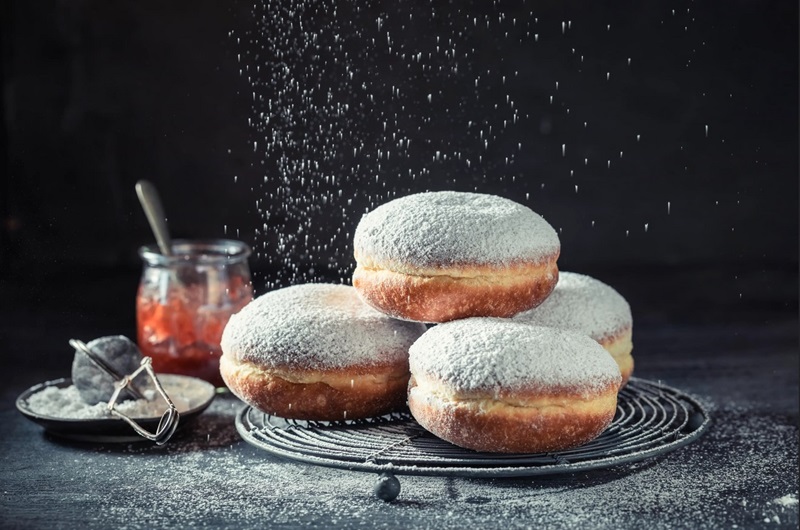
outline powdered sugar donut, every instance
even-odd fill
[[[515,321],[576,331],[586,334],[602,345],[611,355],[619,366],[625,384],[633,372],[634,362],[632,355],[632,317],[629,304],[616,290],[604,283],[589,276],[568,272],[561,272],[557,285],[551,295],[539,306],[514,317]]]
[[[306,284],[273,291],[258,297],[230,319],[222,335],[221,376],[232,392],[251,405],[265,412],[288,418],[314,420],[356,419],[383,414],[404,406],[408,379],[408,348],[425,330],[425,325],[393,320],[365,305],[350,286],[323,284]]]
[[[558,278],[556,261],[560,252],[560,245],[556,232],[542,217],[523,205],[492,195],[446,191],[410,195],[384,204],[362,217],[354,236],[354,252],[357,264],[352,283],[366,303],[393,317],[420,322],[442,322],[474,316],[508,317],[536,306],[550,294]]]
[[[423,427],[443,439],[465,448],[494,452],[542,452],[566,449],[583,444],[599,435],[613,420],[621,377],[616,363],[600,345],[584,334],[518,323],[510,319],[472,318],[441,324],[428,331],[410,347],[409,406],[412,414]]]

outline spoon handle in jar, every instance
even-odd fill
[[[146,180],[139,180],[135,186],[138,197],[162,254],[166,256],[172,256],[172,249],[170,236],[167,228],[165,215],[159,195],[154,185]]]

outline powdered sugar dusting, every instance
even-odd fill
[[[774,505],[775,504],[785,507],[798,506],[798,499],[797,494],[787,494],[783,496],[772,501]]]
[[[341,368],[356,364],[374,365],[393,361],[407,355],[408,348],[427,328],[422,324],[394,320],[365,305],[351,286],[324,284],[307,284],[294,286],[266,293],[249,304],[230,319],[223,333],[221,344],[224,353],[235,355],[239,360],[250,361],[269,366],[290,366],[320,368]]]
[[[634,528],[671,529],[685,526],[699,529],[777,527],[776,516],[786,528],[797,528],[797,506],[784,507],[769,501],[796,490],[797,478],[786,468],[797,459],[796,426],[760,416],[756,409],[714,411],[715,426],[697,442],[658,459],[576,474],[502,479],[479,479],[398,475],[403,490],[395,502],[388,504],[373,497],[372,487],[379,475],[280,460],[240,440],[233,426],[233,416],[242,403],[230,396],[221,396],[191,425],[179,433],[165,446],[133,445],[119,452],[78,451],[70,454],[66,463],[80,468],[83,487],[92,491],[107,491],[98,502],[104,525],[119,528],[151,528],[155,522],[162,528],[212,527],[405,528],[461,529],[466,528]],[[42,466],[43,483],[69,488],[62,466]],[[137,477],[136,481],[119,480],[108,490],[107,478],[110,474]],[[719,451],[726,452],[726,464],[720,466]]]
[[[542,217],[523,205],[494,195],[447,191],[414,194],[385,203],[361,218],[354,235],[354,245],[357,256],[369,256],[379,262],[400,262],[422,267],[463,264],[502,265],[521,260],[538,261],[559,251],[560,245],[556,232]]]
[[[559,275],[559,280],[553,292],[540,306],[515,316],[516,321],[580,332],[589,336],[598,341],[632,326],[632,317],[629,304],[616,290],[604,283],[586,275],[561,271]]]
[[[49,386],[31,395],[26,402],[27,408],[34,414],[50,418],[65,419],[110,419],[115,418],[108,409],[106,401],[90,404],[84,402],[78,390],[73,384],[63,388]],[[138,418],[149,418],[158,417],[169,407],[163,398],[153,390],[144,390],[145,399],[127,400],[115,404],[115,409],[129,417]],[[184,412],[209,398],[209,385],[179,384],[165,384],[165,389],[179,412]]]
[[[587,393],[603,392],[614,381],[619,383],[621,378],[618,366],[611,356],[596,342],[585,335],[551,328],[526,325],[506,319],[484,318],[471,318],[438,325],[428,331],[410,347],[410,367],[412,374],[430,374],[461,392],[485,389],[535,387],[545,389],[557,389],[566,386],[577,386]]]

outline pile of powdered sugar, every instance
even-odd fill
[[[29,396],[24,403],[30,412],[39,416],[56,419],[106,419],[115,418],[108,408],[108,403],[104,401],[94,404],[87,404],[82,398],[77,388],[73,384],[65,387],[48,386]],[[172,377],[163,373],[159,378],[167,394],[179,412],[184,412],[198,406],[210,398],[214,392],[213,386],[204,382],[188,378]],[[169,406],[160,394],[153,389],[147,389],[143,391],[145,399],[129,399],[115,403],[115,409],[129,417],[138,418],[152,418],[161,416]]]
[[[441,324],[429,330],[410,347],[409,360],[412,374],[427,374],[459,391],[530,388],[553,389],[576,387],[587,393],[604,392],[615,381],[619,382],[620,376],[618,365],[599,344],[586,335],[551,328],[521,324],[508,319],[490,318],[471,318]]]
[[[780,506],[785,507],[798,506],[798,500],[797,493],[794,494],[787,494],[779,498],[773,500],[773,503]]]
[[[447,191],[410,195],[385,203],[362,217],[354,233],[354,245],[356,256],[364,256],[381,263],[401,263],[419,267],[433,267],[443,265],[503,265],[521,261],[540,261],[559,252],[560,244],[555,230],[539,215],[521,204],[493,195]]]
[[[422,324],[391,319],[363,303],[351,286],[324,284],[306,284],[289,287],[264,294],[249,304],[230,319],[222,335],[222,350],[227,355],[233,355],[238,359],[274,366],[312,367],[316,369],[339,368],[358,364],[375,365],[395,362],[406,357],[409,347],[427,328]]]
[[[553,292],[540,306],[512,317],[516,321],[577,331],[588,335],[598,341],[633,326],[630,305],[617,291],[603,282],[582,274],[560,271],[558,282]]]

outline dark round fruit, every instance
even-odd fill
[[[381,474],[375,484],[373,490],[376,496],[380,499],[389,502],[395,500],[399,494],[401,489],[400,482],[392,473],[387,471],[382,473]]]
[[[73,383],[78,390],[81,397],[87,404],[94,404],[109,401],[115,389],[115,379],[94,363],[84,352],[76,350],[71,371]],[[139,367],[142,359],[142,355],[137,346],[125,336],[104,336],[88,343],[87,347],[117,373],[121,376],[129,375]],[[138,389],[142,389],[146,381],[141,375],[134,380]],[[123,391],[120,395],[120,400],[132,398],[130,393]]]

